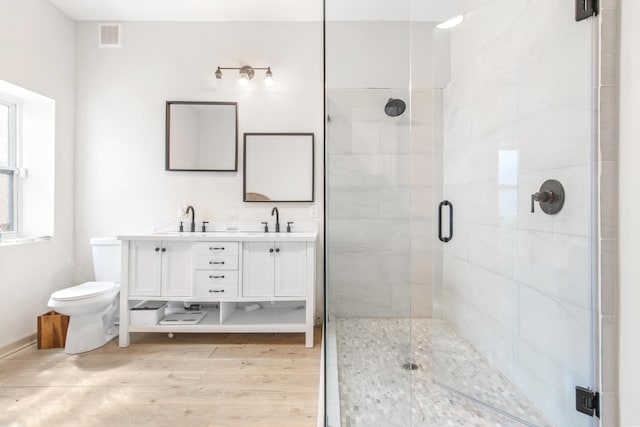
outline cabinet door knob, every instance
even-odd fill
[[[215,279],[224,278],[225,276],[223,275],[219,276],[213,275],[209,275],[210,280],[211,279]]]
[[[269,250],[270,253],[273,253],[274,251],[273,247],[272,249],[271,247]]]
[[[224,261],[220,262],[210,261],[209,264],[212,265],[220,264],[224,265],[225,263]]]
[[[159,249],[161,248],[157,247],[154,249],[156,253],[157,252],[161,250]]]
[[[167,249],[166,248],[162,248],[161,251],[162,252],[166,252]]]
[[[209,250],[225,250],[225,248],[223,247],[210,247]]]
[[[223,293],[225,292],[224,289],[220,290],[214,290],[210,289],[209,292],[210,293]]]
[[[275,249],[276,252],[280,252],[280,249],[278,248]]]

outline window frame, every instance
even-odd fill
[[[21,147],[21,128],[20,124],[21,104],[20,100],[2,93],[0,93],[0,104],[9,107],[9,166],[0,165],[0,171],[7,172],[12,176],[12,200],[10,200],[12,211],[11,211],[13,231],[0,231],[5,236],[17,236],[19,233],[19,198],[20,186],[19,182],[20,174],[19,166],[18,162],[20,158],[19,151]]]

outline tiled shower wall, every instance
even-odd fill
[[[445,319],[453,323],[460,334],[479,350],[558,425],[584,426],[585,416],[574,411],[573,385],[592,385],[591,273],[592,227],[591,185],[593,160],[592,98],[593,92],[591,22],[574,22],[574,2],[553,0],[498,0],[466,16],[465,24],[451,33],[452,81],[444,91],[444,197],[454,203],[456,236],[443,249],[443,291]],[[537,205],[535,214],[530,212],[531,195],[549,178],[558,179],[564,186],[567,201],[558,215],[544,215]]]
[[[389,317],[430,316],[432,312],[432,262],[431,258],[432,232],[431,196],[432,130],[432,91],[428,90],[384,89],[332,89],[327,92],[329,122],[327,128],[328,172],[327,178],[328,192],[328,280],[332,289],[329,302],[333,315],[353,317]],[[389,117],[384,114],[384,106],[391,97],[403,99],[407,105],[407,111],[399,117]]]

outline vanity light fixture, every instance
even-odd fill
[[[239,74],[238,85],[245,87],[249,85],[250,80],[252,80],[255,75],[255,70],[265,70],[265,77],[264,84],[269,87],[274,85],[273,74],[270,67],[254,67],[247,65],[240,67],[222,67],[218,66],[215,75],[216,79],[218,80],[222,79],[223,75],[222,70],[238,70]]]

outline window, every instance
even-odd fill
[[[17,108],[16,104],[0,99],[0,232],[16,232],[17,202],[17,189],[18,185],[17,180]]]
[[[55,100],[2,80],[0,80],[0,232],[4,235],[0,245],[7,243],[25,242],[36,238],[53,236],[54,228],[55,145]]]

